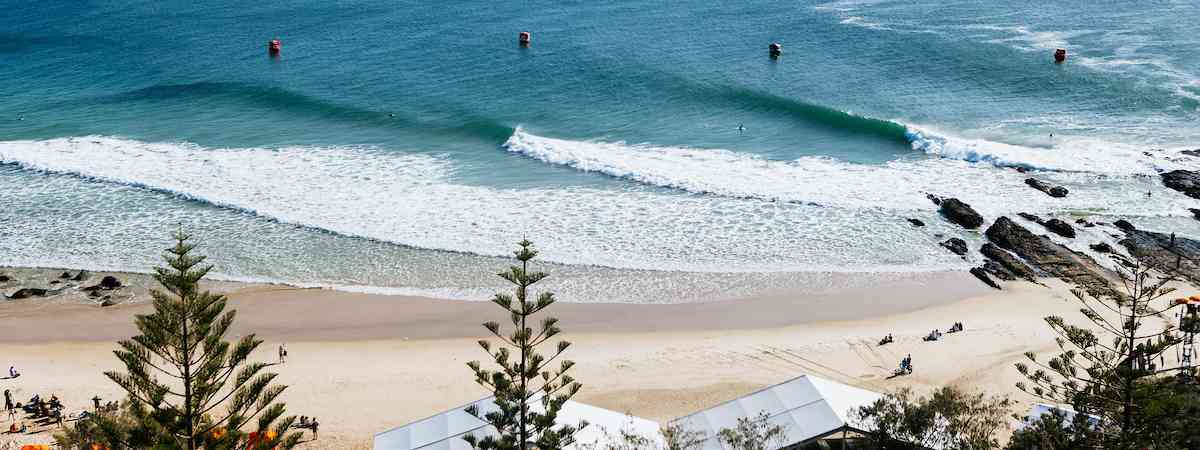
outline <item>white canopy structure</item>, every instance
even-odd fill
[[[486,436],[495,434],[495,428],[464,411],[467,406],[475,405],[480,415],[497,410],[492,396],[460,407],[377,434],[374,439],[373,450],[471,450],[471,446],[461,438],[470,433],[481,439]],[[582,420],[588,422],[587,426],[575,434],[575,444],[567,448],[580,448],[589,446],[618,433],[623,430],[652,439],[659,439],[659,426],[656,422],[568,400],[557,416],[558,423],[565,425],[576,425]],[[529,406],[540,412],[540,402],[534,401]]]
[[[849,419],[850,411],[859,407],[868,405],[881,398],[880,394],[809,375],[804,375],[696,413],[676,419],[670,423],[686,430],[701,432],[706,439],[701,450],[728,450],[718,437],[719,430],[736,427],[738,418],[753,418],[765,412],[770,423],[779,425],[784,429],[785,437],[778,448],[795,447],[827,437],[840,437],[841,433],[857,431]]]

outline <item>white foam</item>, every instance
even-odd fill
[[[22,168],[156,190],[289,223],[423,248],[451,250],[486,255],[509,255],[512,241],[525,233],[537,241],[548,261],[629,268],[716,271],[917,271],[957,269],[965,263],[932,245],[930,236],[910,230],[906,223],[870,210],[836,209],[662,191],[633,185],[622,188],[575,188],[511,189],[455,184],[453,166],[446,158],[364,148],[210,149],[187,144],[150,143],[107,137],[0,142],[0,161]],[[878,236],[864,242],[862,235]]]

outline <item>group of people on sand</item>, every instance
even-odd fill
[[[318,433],[319,423],[315,417],[315,416],[310,418],[306,416],[301,416],[299,420],[299,424],[297,427],[302,429],[306,428],[311,430],[313,434],[313,440],[317,439]]]
[[[912,365],[912,359],[911,354],[909,354],[900,361],[900,367],[895,373],[896,376],[910,374],[913,372]],[[928,335],[922,338],[925,341],[937,341],[944,335],[940,330],[934,329]],[[960,322],[955,322],[945,333],[954,333],[963,331],[965,326]],[[890,332],[880,340],[878,345],[881,346],[894,342],[893,336]]]
[[[935,329],[936,330],[932,330],[930,334],[923,338],[923,340],[928,341],[936,341],[940,339],[944,334],[939,330]],[[960,332],[964,330],[962,322],[956,322],[947,330],[946,334]]]

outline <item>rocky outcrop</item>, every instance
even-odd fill
[[[61,279],[68,279],[72,278],[72,275],[68,272],[62,272],[62,274],[58,277]]]
[[[925,223],[922,221],[918,219],[912,218],[908,218],[907,221],[912,225],[915,227],[924,227]]]
[[[1004,250],[992,243],[986,243],[980,249],[981,253],[990,260],[995,262],[1006,271],[1014,276],[1030,281],[1036,281],[1037,273],[1031,268],[1012,254]]]
[[[1131,223],[1123,219],[1121,219],[1114,222],[1113,225],[1117,228],[1128,233],[1137,230]]]
[[[1068,223],[1060,219],[1054,218],[1048,220],[1044,220],[1038,216],[1031,214],[1022,212],[1017,214],[1022,218],[1038,224],[1044,227],[1050,231],[1061,236],[1069,238],[1075,238],[1076,234],[1074,228]]]
[[[1200,157],[1200,149],[1194,149],[1192,150],[1184,150],[1180,152],[1181,154],[1196,157]]]
[[[1099,253],[1113,253],[1113,248],[1109,244],[1104,242],[1094,244],[1090,245],[1089,248]]]
[[[959,238],[951,238],[939,244],[943,247],[949,250],[956,255],[963,256],[968,253],[969,249],[965,241]]]
[[[1008,281],[1012,281],[1016,280],[1016,276],[996,261],[989,259],[987,259],[982,267],[985,270],[993,276],[1002,280]]]
[[[1196,172],[1180,169],[1167,172],[1161,174],[1162,179],[1165,186],[1185,194],[1190,197],[1196,198],[1200,198],[1200,172]]]
[[[1034,178],[1025,178],[1025,183],[1033,188],[1043,192],[1052,197],[1059,198],[1065,197],[1069,194],[1069,190],[1061,186],[1052,186]]]
[[[1187,208],[1189,209],[1187,210],[1193,214],[1193,218],[1197,220],[1200,220],[1200,209],[1194,208]]]
[[[1200,241],[1168,234],[1134,229],[1126,231],[1126,237],[1117,243],[1126,248],[1131,256],[1163,272],[1176,273],[1195,284],[1200,284]]]
[[[0,283],[8,282],[12,280],[13,279],[9,276],[5,274],[0,274]]]
[[[1068,223],[1059,219],[1055,218],[1041,223],[1041,225],[1058,235],[1069,238],[1076,238],[1076,233],[1073,227]]]
[[[990,278],[987,271],[980,267],[975,267],[970,269],[970,273],[983,282],[989,286],[995,289],[1001,289],[1000,285]]]
[[[76,274],[72,279],[74,281],[80,282],[81,281],[85,281],[88,277],[89,279],[89,273],[86,271],[81,270],[81,271]]]
[[[939,213],[949,221],[968,229],[976,229],[983,225],[983,218],[970,205],[955,198],[939,198],[932,195],[927,196],[936,204],[940,206]]]
[[[1075,252],[1042,236],[1038,236],[1006,217],[1001,217],[986,230],[985,235],[998,247],[1011,252],[1038,270],[1076,285],[1095,297],[1118,298],[1123,297],[1113,287],[1116,280],[1109,278],[1108,272],[1089,257]]]

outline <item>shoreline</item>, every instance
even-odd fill
[[[806,373],[877,391],[906,387],[921,389],[950,384],[1012,395],[1018,374],[1007,367],[1026,351],[1043,353],[1054,349],[1052,333],[1037,317],[1053,314],[1071,317],[1078,314],[1064,283],[1045,279],[1046,286],[1015,282],[996,292],[963,273],[932,284],[865,286],[829,295],[780,294],[766,298],[678,305],[582,304],[556,303],[546,314],[560,318],[565,338],[574,343],[566,356],[578,363],[574,373],[585,385],[577,401],[656,420],[668,420]],[[231,307],[239,311],[230,339],[251,330],[266,341],[252,359],[274,363],[276,346],[286,342],[290,355],[288,363],[271,367],[290,388],[284,396],[290,414],[321,417],[322,438],[301,448],[369,448],[373,434],[488,395],[474,381],[464,362],[486,358],[474,341],[487,335],[480,322],[504,319],[498,308],[490,303],[382,296],[268,286],[244,286],[229,293]],[[119,364],[111,354],[117,340],[133,334],[132,316],[150,307],[145,303],[104,308],[75,304],[36,305],[34,299],[0,303],[0,317],[9,332],[0,337],[0,352],[24,373],[16,382],[6,384],[19,399],[38,393],[59,395],[72,411],[90,407],[89,398],[121,399],[121,391],[101,374]],[[922,342],[921,336],[957,321],[964,322],[967,330],[937,343]],[[896,379],[887,379],[900,357],[912,353],[917,373]],[[897,342],[879,348],[877,339],[893,332]],[[901,307],[887,309],[877,304],[885,296]]]
[[[589,333],[663,331],[734,330],[782,328],[807,323],[877,318],[948,304],[967,297],[984,295],[993,291],[965,272],[936,272],[911,275],[886,281],[866,280],[854,274],[838,274],[836,287],[819,287],[808,290],[778,290],[747,296],[701,302],[656,304],[556,302],[552,313],[571,331]],[[374,294],[331,289],[220,281],[204,283],[206,288],[228,295],[230,308],[239,309],[239,317],[232,332],[247,330],[291,340],[348,341],[383,339],[436,339],[482,337],[478,324],[495,318],[496,306],[485,300],[460,300],[415,296]],[[0,343],[91,342],[120,340],[134,334],[133,315],[150,310],[149,301],[139,301],[101,308],[93,303],[47,298],[31,298],[0,303],[0,316],[9,332],[0,337]],[[142,300],[154,281],[146,274],[116,273]],[[275,316],[280,312],[306,320],[282,321]],[[63,269],[25,269],[50,276]],[[351,301],[354,308],[339,307]],[[11,282],[3,290],[14,290]]]

